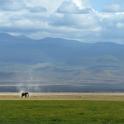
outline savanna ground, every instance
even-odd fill
[[[10,100],[4,100],[4,99],[0,101],[0,124],[124,124],[124,100],[123,102],[124,96],[122,95],[115,95],[113,101],[109,100],[108,98],[112,97],[112,95],[108,95],[108,97],[105,95],[102,96],[103,99],[99,100],[100,96],[99,94],[95,99],[95,95],[90,97],[94,99],[88,100],[82,99],[86,97],[85,95],[79,100],[38,100],[40,96],[39,96],[37,100],[30,99],[22,100],[18,99]],[[60,96],[61,99],[65,96]],[[5,96],[5,99],[7,99],[7,96]]]

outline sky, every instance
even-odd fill
[[[56,37],[70,39],[74,39],[79,40],[83,42],[107,42],[124,43],[124,0],[0,0],[0,33],[8,33],[14,35],[23,35],[36,39],[40,39],[46,37]]]

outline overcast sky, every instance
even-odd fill
[[[85,42],[113,42],[124,43],[124,0],[0,0],[0,32],[4,33],[5,32],[10,33],[16,35],[24,35],[29,36],[33,38],[56,37],[57,37],[82,40],[80,41]]]

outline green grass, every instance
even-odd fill
[[[0,124],[124,124],[124,102],[117,102],[97,101],[0,101]]]

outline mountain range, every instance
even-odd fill
[[[63,39],[61,38],[54,38],[48,37],[40,40],[36,40],[23,36],[13,36],[5,33],[1,33],[0,36],[0,81],[2,85],[2,83],[27,82],[32,82],[62,84],[79,84],[92,83],[96,83],[103,84],[101,83],[110,84],[119,83],[123,83],[124,78],[123,73],[124,75],[124,44],[119,44],[107,42],[89,43],[85,43],[80,41]]]

